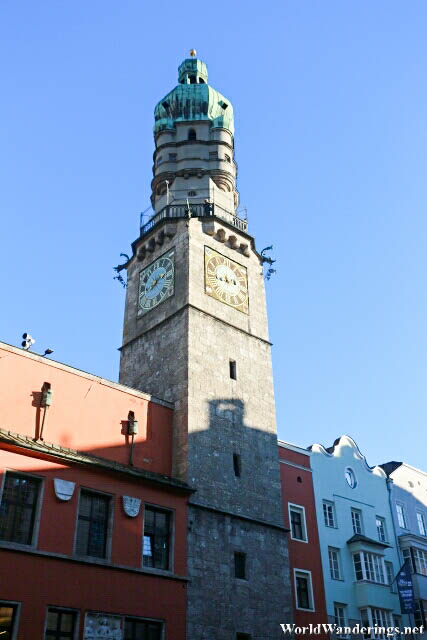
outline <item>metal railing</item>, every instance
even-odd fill
[[[140,236],[144,236],[163,220],[168,219],[215,216],[222,219],[235,227],[242,232],[247,232],[248,224],[247,220],[240,218],[234,214],[224,209],[217,204],[212,203],[194,204],[181,204],[177,205],[171,204],[166,206],[156,214],[145,224],[140,226]]]

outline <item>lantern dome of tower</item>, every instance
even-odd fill
[[[176,122],[193,121],[212,121],[212,127],[224,128],[234,134],[234,123],[233,108],[231,102],[208,84],[208,73],[206,63],[195,57],[196,53],[193,49],[190,53],[191,57],[183,61],[178,69],[178,78],[179,84],[163,98],[159,102],[156,106],[154,112],[155,119],[154,130],[155,135],[163,130],[175,129]]]

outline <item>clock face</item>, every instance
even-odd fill
[[[207,294],[244,313],[248,314],[248,292],[247,269],[226,257],[205,246],[205,290]]]
[[[174,251],[173,249],[156,260],[150,265],[141,271],[139,285],[139,307],[138,314],[141,315],[149,311],[174,294]]]

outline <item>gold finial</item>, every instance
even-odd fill
[[[195,49],[191,49],[189,53],[190,53],[190,56],[194,58],[196,56],[197,52]]]

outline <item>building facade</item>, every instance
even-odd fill
[[[185,483],[171,478],[173,408],[169,403],[11,346],[0,344],[0,567],[0,633],[5,640],[51,640],[108,638],[116,640],[160,640],[186,637],[186,504],[191,491]]]
[[[416,602],[416,608],[414,620],[416,626],[422,626],[427,629],[427,474],[405,463],[392,461],[381,465],[390,479],[393,521],[399,547],[401,565],[409,559],[411,568]],[[427,630],[421,637],[427,638]]]
[[[193,55],[179,66],[179,84],[160,101],[155,109],[155,146],[152,189],[153,216],[132,246],[132,257],[126,265],[128,278],[123,343],[121,350],[120,382],[174,402],[173,474],[196,489],[189,502],[187,550],[189,582],[188,586],[187,633],[190,639],[270,640],[281,637],[280,623],[292,620],[287,541],[283,523],[271,359],[264,286],[263,262],[247,229],[247,221],[238,216],[232,103],[208,84],[207,67]]]
[[[396,547],[386,474],[381,467],[370,468],[353,440],[347,436],[342,436],[328,449],[317,443],[311,447],[311,460],[317,512],[328,620],[340,626],[398,626],[410,624],[407,616],[402,616],[396,587],[393,581],[400,567],[399,553]]]
[[[289,549],[290,575],[293,597],[293,614],[295,625],[302,628],[308,624],[317,625],[324,624],[327,620],[324,584],[319,539],[317,518],[313,484],[313,476],[310,462],[311,452],[295,445],[279,440],[279,454],[284,522],[289,531],[288,545]],[[329,634],[325,632],[315,636],[319,638],[328,638]]]

